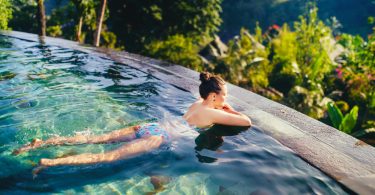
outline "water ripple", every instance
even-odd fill
[[[199,151],[194,141],[199,134],[188,127],[181,136],[176,138],[171,146],[113,164],[48,168],[34,180],[30,172],[41,158],[54,158],[88,152],[99,153],[128,145],[118,144],[65,146],[41,148],[22,155],[15,156],[11,154],[13,150],[35,138],[47,139],[56,136],[73,136],[77,134],[93,135],[107,133],[111,131],[155,119],[166,121],[173,119],[168,116],[180,117],[195,99],[189,92],[183,91],[161,81],[146,72],[93,55],[56,46],[44,45],[38,43],[0,36],[0,167],[0,193],[15,193],[24,194],[45,192],[50,193],[101,193],[105,194],[118,193],[130,194],[134,193],[143,194],[151,191],[150,175],[167,177],[169,181],[161,193],[172,194],[180,193],[195,194],[246,194],[255,193],[284,194],[308,194],[313,193],[322,194],[345,193],[335,182],[299,158],[275,140],[255,128],[215,140],[220,142],[215,149],[202,147]],[[177,135],[181,130],[177,127],[174,131]]]

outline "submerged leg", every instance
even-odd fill
[[[17,155],[18,154],[24,152],[44,146],[60,145],[69,144],[81,144],[90,143],[95,144],[104,143],[117,142],[126,140],[130,140],[135,138],[135,133],[139,128],[139,126],[131,126],[133,127],[129,127],[113,131],[109,133],[100,135],[92,135],[88,136],[82,135],[78,135],[71,137],[59,137],[51,138],[47,140],[43,141],[39,139],[34,139],[31,143],[24,146],[14,151],[13,154]]]
[[[54,159],[40,159],[40,166],[48,166],[71,165],[78,165],[91,164],[100,163],[111,162],[132,157],[136,155],[144,153],[157,148],[162,144],[163,140],[162,136],[151,136],[149,137],[143,138],[124,145],[117,149],[108,152],[97,154],[93,154],[89,153],[71,156],[62,158]]]

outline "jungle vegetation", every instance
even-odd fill
[[[288,106],[375,146],[375,18],[369,15],[367,21],[357,21],[366,24],[366,28],[373,29],[365,36],[349,34],[341,32],[341,23],[334,17],[324,21],[319,18],[316,3],[304,4],[304,11],[293,21],[284,21],[280,24],[261,25],[262,21],[254,22],[253,28],[243,27],[232,37],[227,38],[225,44],[219,35],[224,30],[222,16],[229,17],[222,13],[222,6],[227,6],[230,1],[212,0],[158,0],[154,1],[140,0],[119,0],[115,1],[97,0],[56,0],[46,15],[46,32],[48,36],[59,37],[93,45],[132,52],[160,59],[185,66],[198,71],[210,71],[221,75],[228,81]],[[9,29],[34,33],[39,32],[37,11],[41,0],[0,0],[0,29]],[[243,4],[250,7],[261,4]],[[246,13],[241,19],[246,20]],[[271,8],[262,11],[268,12]]]

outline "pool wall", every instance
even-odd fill
[[[283,144],[309,163],[324,172],[355,193],[364,194],[373,194],[375,191],[375,148],[351,136],[341,132],[321,122],[307,116],[295,110],[239,87],[228,83],[229,101],[238,110],[248,115],[252,120],[254,125],[260,128]],[[2,35],[18,38],[31,41],[42,41],[49,45],[54,45],[78,50],[123,63],[149,73],[158,78],[179,88],[189,91],[198,97],[199,73],[181,66],[126,52],[88,46],[79,44],[75,42],[57,38],[45,37],[41,40],[37,35],[27,33],[12,31],[0,31]]]

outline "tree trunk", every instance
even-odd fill
[[[101,8],[99,13],[97,17],[98,17],[97,20],[97,26],[96,30],[94,34],[94,46],[98,47],[100,42],[100,36],[101,32],[102,24],[104,17],[105,10],[106,4],[106,0],[102,0],[101,3]]]
[[[76,39],[80,44],[81,42],[81,34],[83,21],[83,17],[81,15],[79,18],[78,28],[77,29],[76,35]]]
[[[39,36],[46,36],[46,22],[45,11],[44,4],[43,0],[37,0],[38,8],[37,13],[37,17],[39,29],[39,33],[38,31]]]

